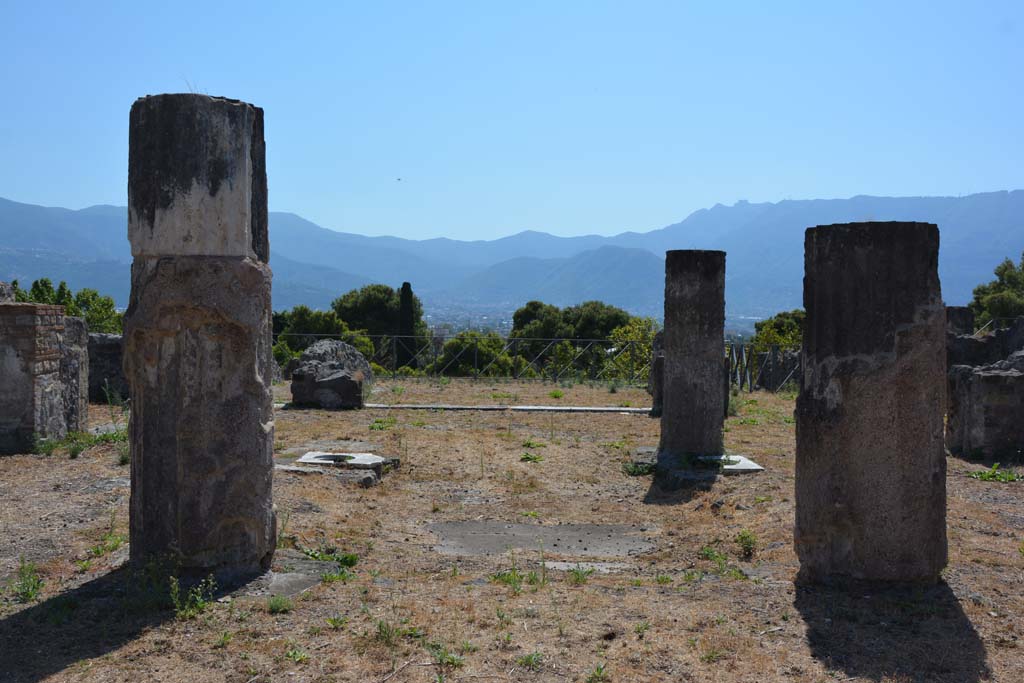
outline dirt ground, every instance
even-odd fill
[[[792,583],[798,566],[792,547],[794,438],[792,394],[741,394],[738,415],[726,420],[726,449],[749,456],[767,469],[762,474],[719,478],[707,488],[662,495],[651,487],[651,476],[631,476],[622,469],[633,447],[657,444],[659,423],[643,415],[376,410],[338,412],[277,410],[275,451],[280,453],[320,439],[369,441],[377,453],[401,458],[401,465],[374,488],[360,488],[330,475],[275,473],[275,500],[283,546],[357,554],[353,577],[324,581],[273,614],[267,599],[230,594],[187,615],[147,605],[146,578],[125,567],[129,465],[120,465],[116,443],[97,445],[77,455],[18,455],[0,459],[0,681],[358,681],[385,682],[468,681],[863,681],[1024,682],[1024,483],[981,482],[966,475],[985,466],[948,459],[948,531],[951,559],[942,584],[929,588],[798,588]],[[442,554],[429,524],[475,520],[540,525],[583,523],[627,525],[654,546],[640,555],[604,558],[614,571],[589,573],[551,546],[477,557]],[[404,380],[378,382],[370,401],[380,403],[516,404],[646,406],[650,401],[641,389],[530,382]],[[37,563],[42,593],[27,603],[18,602],[18,565]],[[754,535],[753,557],[745,557],[736,538],[742,530]],[[106,408],[94,405],[93,422],[108,421]],[[564,559],[574,571],[555,568]]]

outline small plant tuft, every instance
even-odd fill
[[[736,536],[734,540],[740,548],[742,557],[749,560],[753,557],[757,546],[757,538],[749,529],[742,529]]]
[[[974,479],[989,482],[1011,483],[1024,479],[1024,476],[1008,471],[1000,470],[1000,463],[994,463],[989,470],[983,470],[970,473],[968,476]]]
[[[275,615],[289,613],[294,609],[294,603],[285,596],[275,595],[269,597],[267,603],[267,609],[269,613]]]
[[[38,568],[36,564],[26,561],[24,556],[19,556],[19,564],[12,588],[16,601],[23,603],[27,603],[35,601],[40,594],[44,583],[38,572]]]
[[[578,564],[568,571],[568,581],[570,585],[577,586],[586,584],[589,578],[595,571],[593,568],[585,568]]]

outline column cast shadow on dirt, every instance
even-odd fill
[[[806,624],[806,636],[813,657],[829,668],[840,671],[851,677],[862,677],[877,681],[885,678],[910,683],[974,683],[991,678],[983,642],[961,607],[957,597],[948,585],[940,583],[933,586],[883,585],[869,583],[831,586],[797,585],[794,605]]]

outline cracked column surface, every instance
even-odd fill
[[[803,376],[796,411],[795,548],[801,564],[799,580],[809,582],[848,579],[936,582],[947,560],[945,468],[943,425],[945,398],[945,315],[937,269],[939,242],[938,226],[925,223],[891,222],[839,224],[806,229],[805,244]]]
[[[687,455],[717,455],[723,453],[723,427],[726,390],[723,380],[725,356],[724,351],[725,251],[674,250],[666,252],[665,279],[661,437],[659,447],[659,467],[671,465],[674,460]]]
[[[268,266],[267,193],[262,109],[240,101],[201,95],[157,95],[138,99],[131,108],[129,139],[129,237],[133,255],[131,300],[124,322],[124,366],[132,400],[130,427],[131,452],[130,555],[134,565],[165,558],[187,572],[211,572],[222,578],[256,573],[269,566],[277,540],[271,493],[274,428],[271,393],[271,272]]]

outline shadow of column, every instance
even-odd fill
[[[138,575],[124,567],[92,580],[78,587],[31,606],[0,620],[0,683],[27,683],[41,681],[80,661],[95,658],[116,650],[136,638],[145,631],[173,618],[174,614],[150,592]]]
[[[841,586],[798,585],[794,605],[807,625],[807,639],[813,656],[829,668],[842,671],[852,677],[863,677],[875,680],[898,680],[905,683],[972,683],[988,679],[990,674],[982,641],[962,609],[953,591],[944,582],[933,586],[889,586],[866,583],[852,583]]]

